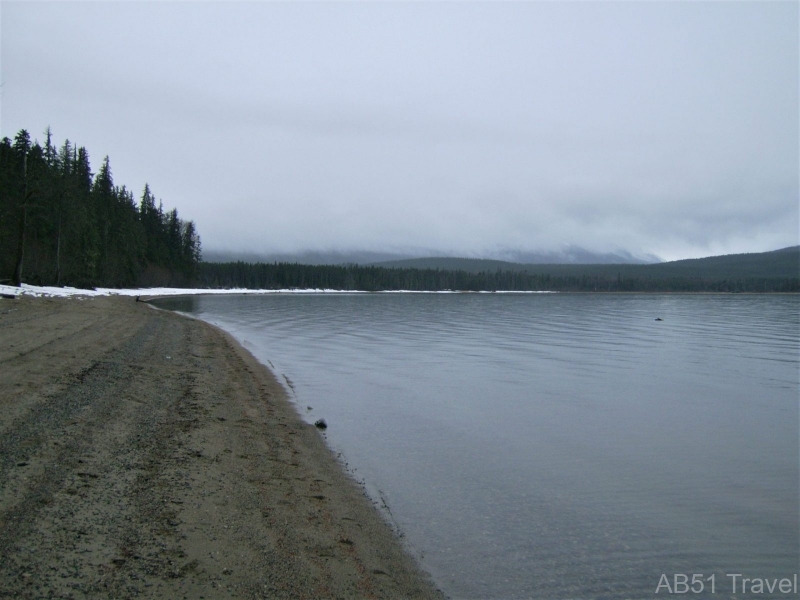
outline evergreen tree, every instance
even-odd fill
[[[93,184],[92,193],[100,243],[99,254],[99,278],[105,282],[109,277],[109,242],[111,234],[111,223],[113,207],[116,199],[110,165],[109,157],[106,156]]]
[[[11,200],[16,209],[16,218],[18,225],[16,257],[12,279],[13,285],[20,286],[22,281],[22,273],[24,261],[25,238],[27,227],[28,203],[33,193],[29,192],[28,171],[28,157],[31,146],[29,133],[23,128],[15,138],[13,148],[13,157],[18,175],[16,185],[11,188]]]
[[[16,225],[17,214],[14,200],[16,181],[16,175],[14,166],[15,158],[11,140],[6,136],[0,142],[0,281],[3,281],[3,276],[12,273],[15,256],[12,250],[16,245],[16,240],[18,229]],[[10,283],[10,278],[5,281]]]
[[[148,263],[157,263],[161,255],[160,249],[161,245],[162,231],[161,219],[158,208],[155,203],[155,198],[150,189],[149,184],[146,184],[140,201],[139,215],[144,231],[146,240],[145,259]]]
[[[189,220],[183,224],[182,237],[182,251],[181,261],[186,274],[192,279],[196,278],[195,267],[200,262],[201,254],[201,247],[199,235],[198,235],[193,221]]]
[[[46,144],[44,150],[45,159],[48,167],[54,167],[56,160],[56,149],[53,145],[52,140],[52,132],[50,127],[48,126],[45,131],[46,139]]]

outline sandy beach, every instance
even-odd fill
[[[443,598],[420,570],[361,489],[341,468],[318,431],[300,419],[273,375],[227,335],[209,325],[120,297],[54,299],[25,297],[0,301],[0,597],[29,598]]]

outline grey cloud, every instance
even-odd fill
[[[382,251],[413,248],[470,255],[554,249],[570,244],[598,251],[626,250],[675,258],[724,251],[757,251],[798,243],[798,88],[798,16],[792,5],[761,3],[84,3],[2,3],[2,135],[12,135],[22,126],[40,136],[45,127],[88,147],[95,165],[109,153],[116,180],[138,190],[148,181],[157,195],[197,222],[206,248],[283,252],[328,249]]]

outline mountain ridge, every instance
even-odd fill
[[[390,263],[398,261],[463,258],[438,252],[422,250],[387,252],[353,250],[349,251],[303,251],[291,253],[268,253],[216,250],[203,250],[203,258],[204,262],[234,262],[239,261],[251,263],[293,263],[313,265],[344,265],[357,264],[367,266],[379,266],[383,263]],[[489,253],[485,256],[468,258],[471,260],[481,260],[520,264],[647,264],[661,262],[660,258],[652,254],[637,256],[625,250],[603,253],[590,251],[578,246],[568,246],[561,250],[532,252],[528,251],[505,250]]]
[[[718,278],[761,277],[800,278],[800,245],[765,252],[732,254],[647,264],[590,263],[586,264],[564,263],[520,263],[496,260],[447,257],[433,257],[376,263],[370,266],[392,268],[454,270],[472,273],[502,271],[554,274],[612,276],[689,277],[713,277]]]

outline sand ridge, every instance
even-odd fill
[[[0,301],[0,555],[0,597],[227,598],[442,598],[362,492],[340,467],[317,431],[300,419],[273,375],[230,337],[212,326],[120,297],[56,299],[26,297]]]

